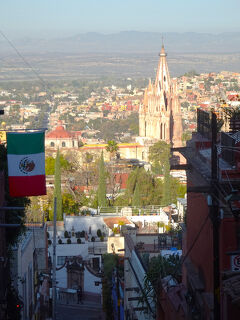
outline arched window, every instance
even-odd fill
[[[163,139],[163,131],[162,133],[163,127],[161,122],[160,129],[160,139]]]
[[[62,147],[66,147],[66,144],[63,140],[62,145]]]
[[[50,144],[51,147],[54,147],[55,145],[54,141],[53,143],[52,141]]]

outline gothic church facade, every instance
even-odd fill
[[[143,103],[139,111],[139,133],[140,137],[145,137],[154,140],[162,140],[170,144],[174,147],[180,147],[182,144],[182,119],[180,105],[177,93],[177,85],[176,80],[171,80],[168,67],[164,46],[162,46],[155,82],[154,84],[149,79],[149,84],[145,91]]]

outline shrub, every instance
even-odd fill
[[[64,232],[64,236],[65,238],[69,238],[69,234],[68,231],[65,230]]]
[[[71,239],[69,237],[67,240],[67,244],[71,244]]]
[[[104,241],[104,236],[101,236],[100,239],[102,241]]]
[[[97,232],[97,236],[100,238],[102,235],[102,233],[100,229],[98,229]]]
[[[53,243],[52,242],[51,240],[48,240],[48,244],[49,246]]]
[[[114,234],[119,234],[120,232],[120,231],[119,227],[114,227],[112,230]]]
[[[85,231],[83,229],[80,233],[80,237],[83,238],[85,237]]]
[[[77,238],[77,243],[80,244],[81,244],[81,239],[79,238]]]
[[[91,211],[89,210],[83,210],[81,213],[81,215],[87,216],[85,215],[91,215]]]
[[[81,238],[81,231],[80,233],[79,231],[75,233],[76,238]]]
[[[95,238],[96,237],[92,236],[91,241],[94,242],[95,242]]]
[[[58,241],[58,244],[62,244],[62,240],[60,238]]]

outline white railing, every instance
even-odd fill
[[[98,210],[98,214],[101,215],[118,215],[122,216],[124,215],[128,215],[127,213],[129,213],[129,215],[157,215],[160,214],[160,210],[164,207],[160,205],[152,205],[150,206],[123,206],[103,207],[99,207]]]

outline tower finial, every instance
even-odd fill
[[[166,57],[167,55],[165,52],[163,35],[162,36],[162,46],[161,51],[159,55],[161,57]]]

